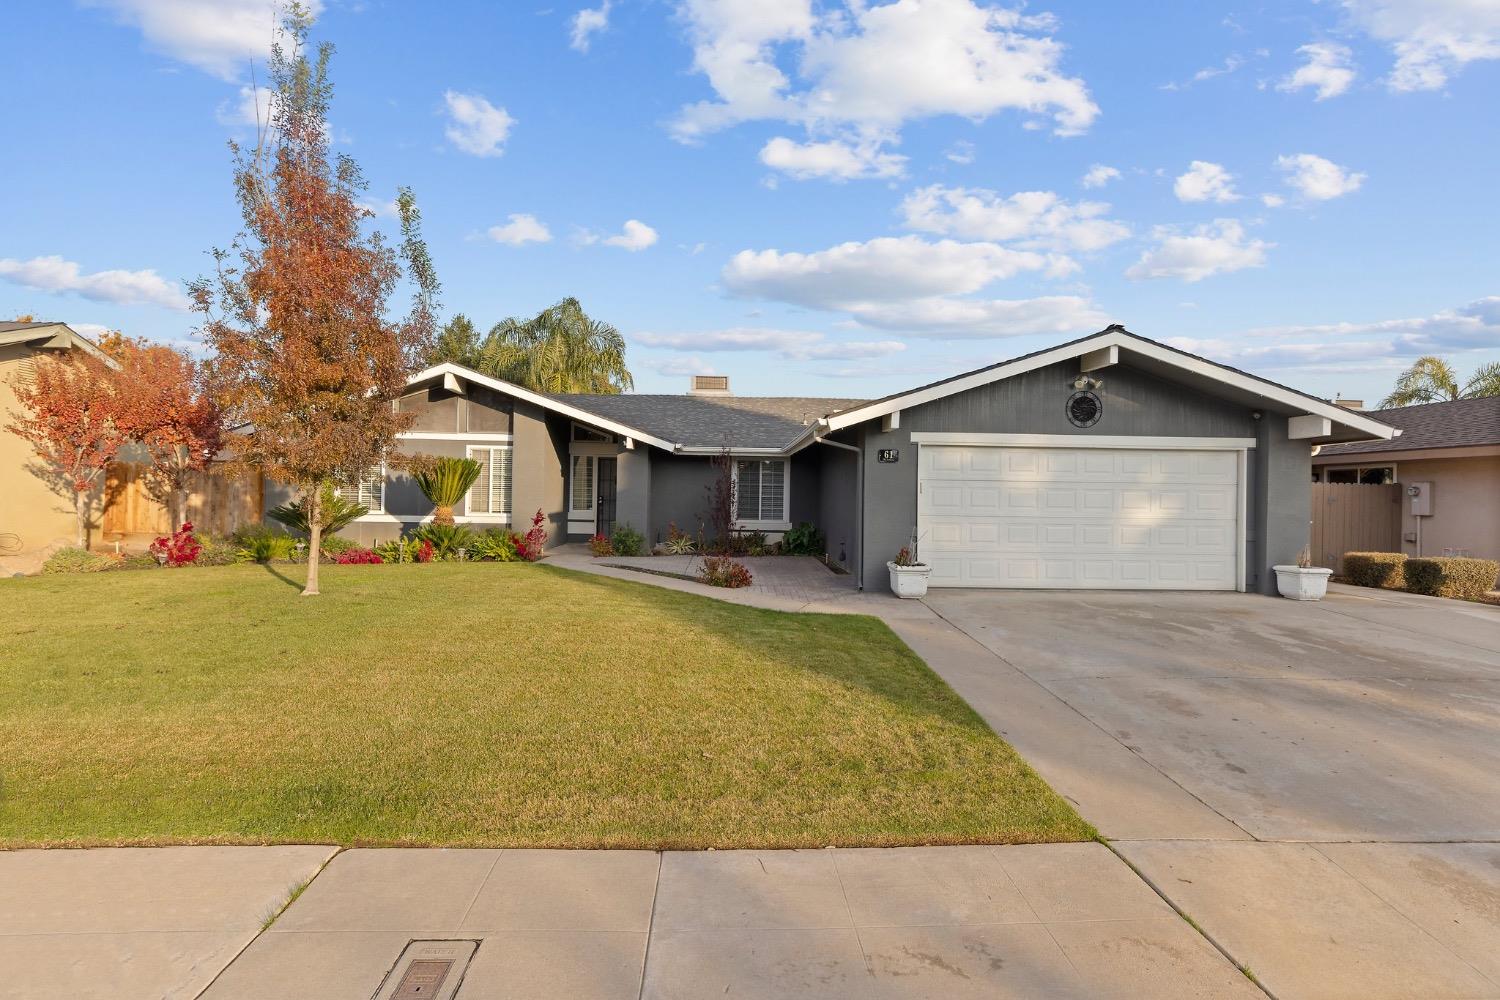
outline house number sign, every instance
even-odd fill
[[[899,461],[899,449],[878,449],[878,462],[883,463],[895,463]]]

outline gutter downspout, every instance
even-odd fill
[[[858,590],[863,591],[863,578],[865,570],[864,557],[864,534],[865,530],[863,498],[864,490],[864,450],[860,447],[826,439],[815,434],[814,442],[852,452],[856,455],[856,516],[858,524],[858,531],[856,537],[856,548],[860,570]]]

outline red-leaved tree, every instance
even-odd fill
[[[12,388],[22,410],[11,413],[7,429],[30,443],[36,456],[30,470],[72,501],[77,521],[77,545],[87,548],[91,506],[98,495],[107,467],[133,433],[134,408],[127,403],[116,370],[80,349],[61,357],[44,356],[37,361],[34,378],[16,380]]]
[[[167,346],[120,338],[111,345],[120,366],[120,379],[125,402],[132,410],[132,439],[150,455],[151,463],[142,476],[147,494],[167,508],[173,530],[187,521],[189,474],[205,471],[222,447],[224,417],[206,382],[204,367],[187,353]]]
[[[232,445],[238,462],[261,468],[271,478],[293,485],[306,504],[310,538],[305,596],[318,594],[318,562],[324,518],[320,501],[325,484],[348,485],[383,461],[396,461],[397,435],[408,427],[413,415],[398,413],[394,403],[432,340],[437,282],[419,230],[419,217],[411,191],[402,188],[398,197],[402,234],[399,252],[361,226],[371,214],[357,203],[367,184],[352,158],[330,155],[327,111],[332,92],[327,70],[334,48],[323,42],[312,60],[305,53],[311,17],[294,2],[270,57],[271,120],[250,150],[233,144],[235,187],[245,229],[228,250],[215,250],[216,274],[191,286],[195,307],[206,316],[201,333],[213,352],[208,369],[226,412],[247,426]],[[386,317],[386,302],[404,273],[414,288],[411,311],[394,322]]]

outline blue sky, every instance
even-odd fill
[[[482,327],[570,295],[626,333],[639,391],[681,391],[690,371],[729,373],[739,393],[874,396],[1092,332],[1110,321],[1316,393],[1378,399],[1415,355],[1443,353],[1465,370],[1500,357],[1500,205],[1495,193],[1500,56],[1500,5],[1491,0],[1387,0],[1151,5],[1057,2],[1015,7],[970,0],[685,0],[410,4],[324,0],[314,36],[335,41],[333,125],[339,148],[359,160],[380,213],[402,183],[416,189],[448,314],[463,310]],[[18,6],[7,14],[11,55],[0,68],[9,142],[0,201],[0,309],[171,341],[192,340],[181,289],[237,231],[226,139],[245,136],[251,64],[269,47],[270,0],[99,0]]]

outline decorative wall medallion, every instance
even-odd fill
[[[1075,391],[1068,399],[1066,405],[1067,418],[1075,427],[1086,428],[1095,425],[1102,416],[1103,408],[1101,399],[1091,390]]]

